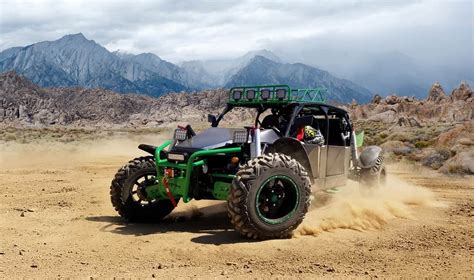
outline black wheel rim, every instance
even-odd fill
[[[133,201],[143,206],[145,206],[153,203],[157,200],[155,199],[148,199],[147,195],[145,190],[147,186],[155,184],[155,175],[153,174],[144,174],[135,179],[133,184],[130,189],[130,195]]]
[[[256,200],[257,214],[261,220],[269,224],[280,224],[286,221],[293,215],[297,208],[299,203],[299,190],[295,182],[290,177],[278,175],[276,176],[272,176],[266,180],[264,182],[260,187],[257,193]]]

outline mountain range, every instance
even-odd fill
[[[0,72],[13,70],[23,75],[35,83],[43,87],[70,87],[103,88],[122,93],[139,93],[157,97],[170,92],[191,91],[214,88],[254,84],[287,84],[293,87],[323,87],[327,89],[329,99],[341,102],[348,102],[354,99],[360,102],[369,101],[372,95],[369,90],[348,80],[338,78],[326,71],[301,63],[287,63],[268,50],[262,50],[250,52],[241,57],[233,59],[194,61],[187,61],[177,65],[164,60],[152,53],[144,53],[136,55],[125,53],[119,51],[111,52],[96,42],[88,39],[82,33],[65,36],[57,40],[40,42],[28,46],[11,48],[0,52]]]

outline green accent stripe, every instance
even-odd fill
[[[222,174],[214,173],[210,175],[213,177],[224,178],[233,179],[237,176],[236,175],[230,174]]]

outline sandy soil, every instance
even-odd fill
[[[292,239],[255,242],[241,238],[231,227],[225,212],[225,204],[205,201],[180,206],[167,220],[159,224],[125,224],[112,208],[108,195],[110,181],[118,168],[128,160],[143,153],[135,148],[139,142],[158,143],[161,137],[141,136],[134,139],[103,140],[67,143],[16,144],[12,142],[0,144],[0,278],[44,278],[61,277],[84,278],[124,277],[143,278],[285,278],[399,278],[472,278],[474,274],[474,226],[474,182],[471,178],[445,177],[409,164],[390,165],[390,184],[376,192],[361,191],[355,183],[335,193],[315,194],[312,209]]]

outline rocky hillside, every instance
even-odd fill
[[[129,127],[133,126],[148,127],[166,126],[171,123],[182,121],[199,121],[207,119],[207,112],[216,113],[224,107],[227,97],[225,90],[210,90],[192,94],[185,93],[165,95],[159,98],[154,98],[142,95],[130,94],[119,94],[103,89],[67,88],[41,88],[14,72],[8,72],[0,75],[0,125],[33,126],[41,127],[55,125],[99,127]]]
[[[224,108],[227,97],[226,91],[222,89],[204,91],[192,94],[184,93],[171,94],[156,98],[141,95],[127,94],[118,94],[105,89],[67,88],[41,88],[23,77],[12,71],[0,74],[0,120],[3,124],[14,123],[29,125],[84,125],[107,124],[127,126],[131,121],[140,120],[141,124],[150,126],[166,124],[170,120],[190,119],[197,121],[204,119],[208,112],[216,113]],[[385,98],[375,95],[370,103],[358,106],[355,102],[344,107],[352,114],[353,121],[362,120],[389,124],[395,127],[420,127],[433,123],[443,123],[450,124],[458,122],[472,121],[474,117],[474,101],[473,92],[467,83],[463,83],[449,95],[445,93],[440,84],[436,83],[432,87],[426,100],[419,100],[413,97],[401,97],[392,95]]]
[[[474,93],[468,84],[463,82],[447,96],[440,84],[436,82],[431,88],[426,100],[418,100],[412,97],[400,97],[393,95],[383,98],[375,95],[370,104],[362,105],[353,104],[347,107],[356,123],[356,129],[366,131],[366,144],[372,144],[381,145],[387,153],[388,158],[395,159],[407,158],[444,173],[469,174],[474,174]]]
[[[473,91],[467,83],[462,82],[459,87],[453,90],[451,95],[447,95],[439,83],[435,83],[430,90],[427,99],[423,100],[419,100],[413,97],[391,95],[384,98],[377,95],[374,96],[369,104],[363,105],[352,104],[348,109],[352,112],[353,119],[365,119],[373,121],[380,121],[386,123],[396,123],[403,126],[419,126],[429,122],[451,123],[456,122],[469,121],[474,119],[474,100]]]

